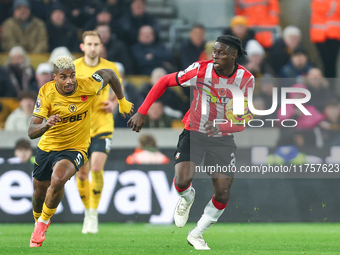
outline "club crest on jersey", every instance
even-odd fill
[[[83,95],[82,97],[81,95],[81,100],[84,102],[89,98],[85,95]]]
[[[69,108],[68,108],[71,113],[72,113],[76,112],[77,108],[75,104],[73,104],[69,105]]]
[[[103,80],[103,78],[98,74],[96,73],[92,75],[92,78],[98,82],[102,82]]]

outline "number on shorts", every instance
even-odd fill
[[[80,153],[79,152],[76,159],[77,165],[80,165],[82,158],[82,154]]]
[[[231,153],[231,159],[230,164],[231,166],[235,166],[236,164],[236,158],[234,153]]]
[[[105,138],[105,142],[106,142],[105,146],[105,150],[108,151],[110,151],[112,143],[112,140],[109,138]]]

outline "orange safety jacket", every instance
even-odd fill
[[[235,0],[235,15],[241,15],[247,17],[249,27],[253,28],[257,28],[257,32],[255,38],[263,47],[267,48],[271,47],[274,41],[273,28],[279,25],[279,18],[280,8],[278,0]]]
[[[313,0],[311,4],[311,16],[310,37],[311,41],[315,43],[321,43],[326,41],[326,39],[335,39],[340,40],[340,2],[337,0]]]

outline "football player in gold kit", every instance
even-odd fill
[[[92,110],[90,134],[91,136],[91,142],[88,152],[90,160],[82,166],[76,174],[76,177],[79,193],[85,208],[85,214],[82,231],[83,234],[90,233],[98,233],[98,214],[97,210],[100,200],[103,187],[103,171],[107,159],[107,155],[111,148],[111,142],[114,126],[113,114],[114,106],[117,102],[116,98],[108,86],[99,92],[95,98]],[[85,56],[74,61],[77,78],[81,78],[86,77],[91,74],[100,69],[109,68],[115,72],[120,81],[122,81],[115,63],[99,57],[102,45],[100,35],[95,31],[85,31],[82,37],[83,41],[80,47]],[[90,169],[92,178],[91,183],[89,181],[89,173]]]
[[[97,94],[101,90],[108,84],[112,88],[116,95],[119,103],[119,110],[123,117],[133,112],[133,105],[125,99],[120,82],[114,71],[110,69],[102,69],[95,72],[92,76],[85,78],[77,78],[73,61],[70,57],[61,56],[54,61],[54,81],[47,83],[40,89],[28,132],[29,137],[32,139],[42,136],[38,144],[33,173],[33,182],[34,190],[32,199],[33,211],[33,215],[36,221],[35,227],[30,239],[30,247],[40,247],[45,239],[47,229],[50,223],[50,219],[55,212],[64,194],[64,185],[79,169],[87,160],[87,151],[90,141],[91,109]],[[42,121],[46,118],[46,122]]]

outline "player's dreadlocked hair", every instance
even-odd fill
[[[237,53],[240,58],[247,54],[247,52],[242,48],[242,44],[240,40],[236,37],[228,35],[221,35],[223,36],[219,36],[216,41],[217,42],[223,43],[229,46],[234,48],[238,51]]]
[[[57,70],[62,69],[67,70],[73,68],[75,68],[73,62],[72,58],[68,56],[61,56],[57,58],[53,61],[54,67],[55,74]]]

